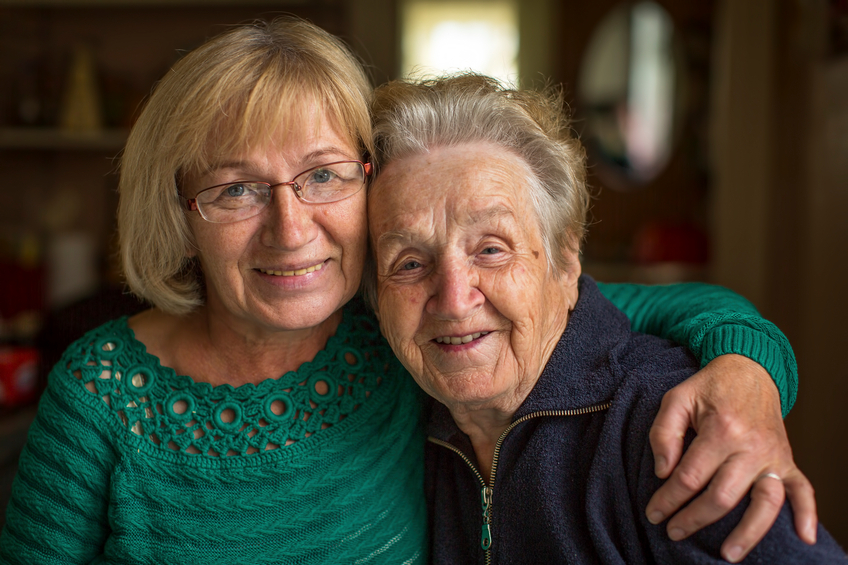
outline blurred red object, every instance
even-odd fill
[[[631,261],[637,264],[666,263],[671,262],[693,264],[706,264],[709,260],[709,246],[708,237],[704,231],[691,224],[685,223],[652,223],[644,226],[638,231],[634,238],[631,249]]]
[[[29,267],[13,262],[0,261],[0,317],[10,320],[22,312],[32,311],[41,312],[45,307],[45,269],[39,265]]]
[[[38,375],[37,371],[38,353],[35,348],[25,347],[10,347],[0,347],[0,405],[8,407],[19,406],[33,402],[36,398],[38,393]]]

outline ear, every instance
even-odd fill
[[[572,278],[576,281],[580,277],[582,273],[582,266],[580,259],[579,252],[569,250],[566,257],[566,261],[568,266],[567,269],[570,278]]]
[[[184,252],[186,258],[192,259],[197,257],[197,247],[192,234],[191,236],[190,234],[189,241],[186,242]]]
[[[578,282],[579,278],[582,273],[582,266],[580,261],[579,246],[579,241],[570,236],[563,244],[561,249],[562,259],[561,277],[569,311],[573,310],[578,300]]]
[[[569,281],[573,280],[575,283],[582,273],[582,266],[580,260],[580,241],[572,234],[568,234],[562,243],[561,253],[563,258],[562,264],[564,265],[563,272],[568,277]]]
[[[193,229],[191,223],[188,218],[184,218],[184,252],[184,256],[188,259],[196,258],[198,254],[198,250]]]

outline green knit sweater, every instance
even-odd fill
[[[211,387],[164,367],[135,339],[124,318],[103,325],[73,344],[53,370],[21,459],[0,543],[0,563],[251,563],[417,563],[426,561],[426,515],[423,496],[423,435],[419,420],[419,391],[394,358],[369,315],[346,310],[342,324],[323,352],[297,370],[257,385]],[[750,355],[774,374],[795,379],[794,360],[783,336],[758,317],[754,308],[729,291],[709,286],[638,287],[631,285],[604,285],[603,290],[634,319],[637,329],[658,330],[687,344],[704,359],[728,351]]]
[[[721,354],[735,353],[745,356],[759,363],[772,377],[780,394],[783,418],[789,413],[796,399],[798,386],[798,370],[793,351],[785,335],[772,323],[762,318],[754,306],[743,297],[721,286],[699,283],[662,285],[610,284],[598,283],[601,292],[629,317],[634,331],[661,336],[687,346],[700,359],[702,367]]]

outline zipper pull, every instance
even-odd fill
[[[492,537],[490,524],[491,522],[490,510],[493,492],[490,487],[484,487],[481,491],[481,500],[483,521],[481,537],[481,547],[485,550],[489,550],[492,544]]]
[[[481,546],[485,550],[489,550],[491,546],[492,542],[490,525],[485,523],[482,525]]]

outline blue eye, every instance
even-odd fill
[[[226,187],[225,192],[226,196],[231,197],[239,197],[245,195],[245,186],[242,184],[234,184]]]
[[[317,169],[312,173],[310,181],[323,184],[329,182],[334,179],[337,175],[332,171],[328,169]]]
[[[500,253],[501,249],[497,247],[487,247],[482,250],[482,254],[493,254]]]
[[[421,265],[420,263],[416,261],[408,261],[408,262],[402,265],[401,269],[404,270],[413,270],[418,268],[422,266]]]

